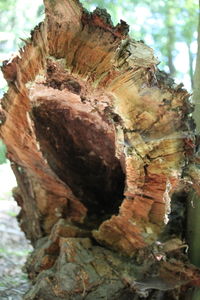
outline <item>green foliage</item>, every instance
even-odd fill
[[[34,2],[21,0],[0,0],[0,21],[1,19],[0,26],[0,52],[5,53],[12,52],[16,52],[20,46],[21,42],[19,38],[24,38],[24,39],[28,38],[32,29],[36,25],[42,20],[44,13],[42,0],[35,0]]]
[[[12,250],[9,248],[10,249],[4,248],[0,248],[0,255],[15,255],[19,257],[23,257],[28,255],[28,253],[29,255],[31,251],[26,249],[24,250]]]
[[[0,0],[0,10],[1,12],[7,10],[13,5],[15,1],[13,0]]]
[[[6,147],[2,141],[0,139],[0,164],[2,164],[6,162]]]
[[[15,217],[17,217],[17,213],[12,211],[8,211],[6,214],[11,217],[17,218]]]

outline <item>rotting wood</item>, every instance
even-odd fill
[[[174,245],[174,229],[170,218],[171,202],[172,196],[179,193],[185,183],[183,179],[189,160],[195,149],[195,142],[191,125],[189,95],[185,90],[157,68],[158,62],[151,49],[143,43],[131,39],[128,35],[128,25],[123,21],[114,28],[105,10],[96,9],[91,15],[75,0],[55,1],[45,0],[46,14],[45,21],[37,26],[17,57],[3,65],[2,69],[9,86],[9,90],[2,100],[0,113],[1,121],[0,133],[7,146],[8,156],[12,163],[18,183],[18,187],[14,195],[22,209],[19,217],[22,228],[35,247],[34,251],[27,265],[27,270],[35,285],[25,299],[100,299],[105,294],[110,299],[121,299],[142,293],[151,299],[153,293],[171,293],[172,298],[187,285],[199,284],[199,271],[189,264],[181,243],[182,234],[176,232],[180,245],[174,247],[169,256],[167,249],[159,251],[154,249],[159,240],[161,247],[166,240]],[[148,278],[151,268],[159,279],[156,286]],[[116,258],[118,262],[115,269],[110,261]],[[175,285],[171,283],[178,272],[179,276]],[[192,182],[198,187],[189,167]],[[119,269],[121,264],[126,268],[120,273]]]

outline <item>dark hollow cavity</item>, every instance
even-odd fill
[[[52,100],[47,103],[43,103],[32,109],[36,130],[36,134],[43,154],[47,160],[49,165],[59,178],[67,184],[72,190],[74,194],[88,209],[87,222],[89,226],[97,227],[103,220],[108,219],[111,215],[118,214],[119,207],[123,199],[123,195],[125,182],[125,176],[123,172],[119,161],[115,156],[115,149],[114,140],[107,134],[103,128],[98,128],[88,120],[88,116],[82,117],[74,116],[70,108],[62,109],[56,108],[56,103],[55,106]]]

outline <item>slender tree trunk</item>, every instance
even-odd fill
[[[194,86],[194,82],[193,77],[194,77],[193,62],[194,62],[193,55],[191,49],[191,44],[187,43],[188,52],[189,64],[189,72],[191,84],[191,87],[193,90]]]
[[[167,33],[168,39],[166,47],[167,47],[167,54],[168,62],[167,64],[169,68],[169,72],[170,76],[175,77],[176,71],[174,64],[174,59],[173,52],[174,48],[175,38],[174,33],[175,35],[174,29],[175,28],[171,26],[167,28]]]
[[[200,21],[199,19],[198,28],[198,46],[197,55],[195,72],[194,77],[194,84],[193,97],[193,101],[195,105],[195,109],[193,114],[196,124],[196,131],[198,135],[200,132],[200,116],[199,118],[200,112],[200,74],[200,33],[199,35],[200,29]]]
[[[189,256],[192,263],[200,268],[200,247],[199,238],[200,224],[199,220],[200,208],[200,197],[198,193],[193,189],[190,193],[188,199],[188,216],[187,237],[189,245]],[[195,107],[193,115],[195,120],[196,126],[196,132],[199,137],[200,131],[200,14],[199,12],[198,35],[198,45],[196,65],[194,77],[194,81],[193,100]],[[192,295],[192,300],[200,300],[200,289],[196,288]],[[197,150],[199,147],[199,138],[198,139]],[[197,164],[196,168],[199,170],[199,164]],[[198,158],[199,160],[199,154],[197,151]],[[200,7],[200,0],[199,2],[199,9]]]
[[[182,299],[187,288],[200,285],[200,270],[188,262],[183,232],[185,219],[186,193],[183,188],[186,179],[183,179],[188,161],[194,150],[194,140],[191,134],[190,104],[187,91],[178,86],[164,73],[159,71],[152,49],[141,43],[129,38],[127,24],[123,21],[114,28],[110,21],[110,17],[105,10],[97,9],[91,14],[84,10],[78,0],[45,0],[46,14],[45,21],[36,27],[26,45],[20,52],[20,57],[16,57],[10,62],[5,62],[2,69],[9,85],[8,92],[1,101],[1,122],[0,133],[7,146],[7,154],[19,185],[12,193],[22,209],[18,217],[21,227],[34,246],[34,251],[27,261],[26,270],[34,285],[23,299],[30,300],[53,300],[139,299],[144,296],[148,299]],[[195,184],[198,179],[194,169],[190,181]]]
[[[176,71],[174,64],[174,57],[173,52],[175,48],[175,43],[176,39],[175,32],[175,14],[173,5],[173,1],[169,0],[166,5],[167,7],[166,18],[165,22],[166,28],[166,34],[167,38],[166,49],[167,52],[168,64],[170,76],[175,77]]]

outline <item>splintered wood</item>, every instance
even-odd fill
[[[75,0],[55,1],[45,0],[46,14],[45,20],[36,27],[18,56],[3,65],[2,69],[9,86],[8,90],[1,102],[0,116],[1,120],[0,134],[7,146],[7,152],[17,179],[18,187],[13,194],[21,207],[20,224],[27,236],[37,247],[28,268],[29,275],[34,279],[42,270],[51,269],[58,257],[66,251],[65,242],[72,246],[70,238],[86,238],[90,247],[99,247],[91,244],[94,239],[102,246],[131,257],[136,255],[156,242],[170,220],[171,204],[171,196],[180,189],[182,173],[188,159],[188,153],[193,151],[193,142],[188,146],[187,140],[192,140],[188,114],[190,113],[189,93],[176,84],[157,68],[158,60],[154,57],[153,50],[143,43],[131,39],[128,35],[128,25],[123,21],[114,28],[106,10],[96,9],[93,13],[89,13]],[[98,282],[88,285],[87,269],[80,274],[84,289],[73,288],[77,293],[84,294],[96,286]],[[50,297],[60,297],[63,291],[63,286],[59,286],[59,290],[52,290]],[[36,294],[30,294],[28,299],[36,299]],[[47,244],[36,243],[44,238]],[[95,249],[91,257],[96,255]],[[109,273],[108,281],[112,279]]]

